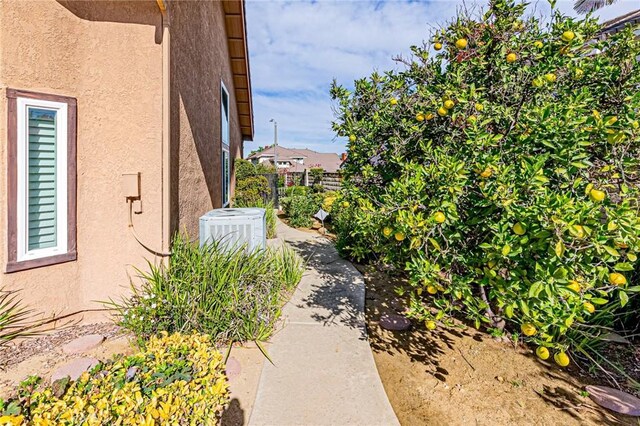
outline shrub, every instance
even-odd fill
[[[290,197],[300,195],[305,195],[309,193],[309,187],[305,186],[300,186],[292,185],[294,186],[290,186],[285,189],[285,195],[286,197]]]
[[[526,6],[507,0],[494,0],[479,19],[462,12],[454,22],[431,36],[441,49],[432,57],[428,46],[413,47],[413,58],[405,69],[356,81],[354,93],[334,84],[331,91],[339,110],[334,127],[338,134],[349,138],[343,193],[349,207],[341,210],[337,221],[338,247],[354,258],[377,258],[406,270],[413,289],[410,315],[419,319],[444,320],[459,312],[480,326],[499,327],[506,321],[533,343],[562,352],[573,346],[577,352],[585,348],[576,335],[591,341],[604,333],[640,286],[630,286],[639,251],[638,188],[640,148],[640,69],[636,59],[640,53],[640,42],[629,28],[605,38],[597,37],[600,27],[592,17],[580,22],[554,13],[552,20],[543,26],[536,18],[522,18]]]
[[[235,168],[235,172],[236,180],[243,180],[254,176],[259,173],[257,171],[257,166],[250,161],[238,158],[234,162]]]
[[[210,334],[215,341],[227,343],[231,341],[266,340],[271,334],[290,284],[284,281],[279,273],[282,263],[277,250],[256,250],[248,253],[243,247],[229,248],[216,243],[202,247],[183,236],[179,235],[174,238],[171,256],[167,267],[149,264],[150,272],[141,272],[142,282],[140,287],[132,285],[133,295],[118,302],[109,302],[117,311],[117,323],[143,338],[162,332],[194,332]]]
[[[257,175],[236,181],[235,197],[234,204],[239,205],[255,205],[258,203],[263,202],[263,203],[271,197],[271,190],[267,178],[263,176]]]
[[[324,169],[320,168],[310,168],[309,171],[309,177],[313,185],[317,184],[321,184],[324,174]]]
[[[298,228],[303,227],[309,228],[313,223],[313,216],[319,209],[322,202],[322,198],[318,197],[318,194],[310,194],[308,195],[296,195],[284,198],[281,200],[285,214],[288,216],[290,226]]]
[[[179,425],[218,424],[223,408],[229,402],[228,387],[222,356],[212,344],[208,336],[174,334],[169,336],[165,333],[158,337],[151,337],[145,348],[137,354],[106,362],[83,374],[77,381],[70,383],[62,395],[56,396],[64,382],[38,391],[23,393],[19,412],[6,417],[7,423],[17,425],[26,422],[37,425],[54,424],[84,424],[88,425],[169,423]],[[30,386],[37,384],[39,379],[30,379]]]

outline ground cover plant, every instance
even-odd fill
[[[209,425],[218,424],[222,412],[229,400],[227,379],[224,370],[223,358],[206,335],[191,334],[187,335],[163,333],[149,339],[144,348],[134,355],[114,359],[98,365],[89,372],[85,372],[77,381],[70,382],[67,377],[41,389],[39,377],[32,377],[23,382],[18,398],[14,401],[0,402],[0,424],[18,425],[22,424],[45,425],[150,425],[157,424],[194,425]]]
[[[241,247],[228,248],[215,243],[200,248],[197,242],[190,242],[186,236],[177,235],[172,244],[172,255],[167,266],[149,264],[149,272],[141,272],[141,285],[132,284],[132,296],[110,303],[117,311],[117,323],[143,338],[163,332],[176,332],[209,334],[216,343],[227,343],[237,341],[262,341],[269,338],[280,315],[280,309],[289,294],[299,282],[304,268],[302,259],[288,246],[272,249],[248,251]]]
[[[352,91],[335,84],[330,89],[338,109],[334,128],[340,136],[348,137],[348,158],[343,167],[342,201],[332,205],[338,249],[357,260],[376,259],[405,271],[413,288],[409,314],[433,329],[455,315],[498,332],[506,327],[533,344],[539,357],[566,367],[572,359],[586,358],[612,368],[597,352],[601,339],[615,327],[637,326],[638,316],[631,299],[640,289],[636,282],[640,227],[638,216],[638,162],[640,158],[640,69],[636,59],[640,53],[640,42],[629,28],[604,38],[595,19],[575,20],[555,12],[549,22],[523,16],[527,5],[507,0],[492,0],[486,13],[476,17],[462,11],[452,23],[434,33],[424,45],[412,47],[413,57],[400,59],[407,67],[399,72],[376,73],[357,81]]]

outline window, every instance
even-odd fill
[[[7,272],[11,272],[75,260],[76,207],[76,100],[72,98],[7,89],[8,107],[8,171],[9,175],[8,208],[8,257]]]
[[[230,166],[229,143],[230,132],[229,127],[229,95],[223,83],[221,81],[221,145],[222,186],[222,201],[223,207],[229,206],[230,196]]]

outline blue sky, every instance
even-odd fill
[[[486,6],[487,0],[369,1],[340,0],[286,1],[247,0],[246,6],[253,98],[255,129],[254,141],[245,143],[245,155],[256,147],[271,144],[273,140],[273,124],[268,121],[273,117],[279,125],[279,144],[287,147],[308,148],[323,152],[344,152],[346,140],[336,137],[331,129],[332,105],[328,92],[331,81],[335,78],[339,83],[350,87],[355,79],[369,75],[375,69],[382,71],[397,67],[392,58],[400,54],[408,55],[409,47],[428,39],[431,31],[443,25],[455,15],[456,9],[463,6],[479,9]],[[604,21],[636,9],[640,7],[638,0],[619,0],[616,4],[600,10],[595,14]],[[547,1],[531,2],[530,13],[547,16],[550,10]],[[571,1],[558,0],[557,6],[563,13],[575,16]]]

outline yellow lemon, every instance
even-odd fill
[[[571,280],[567,286],[567,288],[577,293],[578,293],[581,291],[581,287],[579,283],[577,281],[573,280]]]
[[[486,167],[480,174],[481,177],[484,178],[488,178],[492,176],[492,170],[490,167]]]
[[[483,111],[484,107],[483,104],[479,103],[475,103],[475,109],[479,112]]]
[[[446,108],[442,107],[439,107],[437,111],[438,115],[442,116],[446,116],[448,114],[448,110]]]
[[[589,313],[594,313],[595,309],[595,306],[589,302],[584,302],[583,306],[585,310]]]
[[[547,360],[549,358],[550,354],[548,348],[547,348],[543,346],[539,346],[536,350],[536,354],[539,358],[543,360]]]
[[[554,360],[559,366],[564,367],[568,366],[570,362],[568,355],[564,352],[563,353],[562,351],[555,354],[554,355]]]
[[[544,75],[545,80],[550,83],[554,83],[555,82],[557,78],[555,74],[553,73],[548,73]]]
[[[640,124],[637,120],[632,122],[632,126],[634,129],[638,129],[640,126]]]
[[[506,60],[508,63],[512,63],[516,61],[517,59],[517,55],[514,53],[510,53],[506,56]]]
[[[396,98],[391,98],[390,100],[390,104],[393,105],[397,105],[398,102]]]
[[[427,113],[424,117],[427,121],[432,119],[434,118],[434,114],[432,113]]]
[[[589,193],[589,197],[592,201],[597,202],[602,202],[606,197],[606,193],[603,191],[595,189],[592,189]]]
[[[470,122],[468,123],[473,124],[477,122],[477,117],[474,115],[472,115],[467,118],[467,122]]]
[[[437,293],[437,291],[438,291],[436,287],[432,285],[428,285],[430,286],[427,286],[427,292],[432,295]]]
[[[440,42],[436,42],[434,45],[434,49],[437,51],[441,50],[442,48],[442,44]]]
[[[403,241],[405,238],[405,234],[401,232],[396,232],[394,236],[397,241]]]
[[[536,41],[534,44],[535,47],[539,49],[543,47],[543,43],[540,41]]]
[[[450,100],[446,100],[443,105],[445,109],[446,108],[448,110],[452,109],[455,105],[454,101]]]
[[[519,222],[518,222],[513,226],[513,230],[516,235],[524,235],[526,232],[526,228]]]
[[[425,322],[425,326],[428,330],[432,330],[436,329],[437,325],[436,325],[435,321],[429,320]]]
[[[536,334],[537,333],[537,329],[536,328],[533,324],[529,323],[525,323],[521,325],[521,332],[527,336],[532,336]]]
[[[349,136],[349,141],[351,142],[355,142],[356,140],[356,136],[352,134],[352,135]]]
[[[425,120],[425,118],[424,114],[420,113],[416,114],[416,120],[420,122]]]
[[[445,214],[443,212],[439,211],[434,214],[434,219],[437,223],[441,223],[445,222],[446,218]]]
[[[539,88],[544,84],[544,81],[539,77],[535,77],[537,78],[533,79],[532,84],[534,87]]]
[[[389,237],[393,232],[393,230],[389,227],[384,227],[383,230],[383,234],[385,237]]]
[[[575,33],[572,31],[564,31],[561,37],[563,41],[567,42],[571,42],[575,37]]]
[[[628,282],[626,278],[623,274],[615,272],[609,275],[609,283],[613,285],[620,286],[624,285]]]
[[[464,38],[460,38],[462,39],[458,39],[455,44],[458,49],[464,49],[467,47],[468,43],[468,41]]]
[[[351,205],[350,204],[348,201],[343,201],[342,203],[342,207],[347,208]]]

